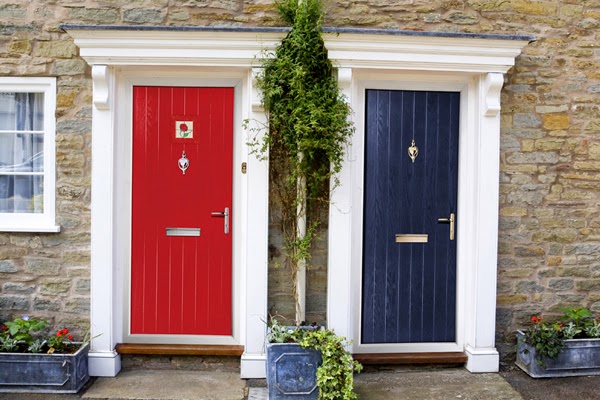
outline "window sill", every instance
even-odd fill
[[[61,228],[59,225],[42,225],[20,226],[4,226],[0,225],[0,232],[27,232],[50,233],[55,233],[60,232]]]

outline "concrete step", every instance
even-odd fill
[[[245,381],[239,378],[239,373],[229,372],[199,371],[157,370],[128,370],[121,372],[116,378],[100,378],[83,394],[82,399],[125,400],[242,400],[246,398],[247,392]]]

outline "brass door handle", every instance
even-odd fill
[[[451,213],[449,218],[438,218],[438,222],[444,222],[444,223],[448,222],[450,225],[450,240],[453,241],[455,236],[455,214]]]

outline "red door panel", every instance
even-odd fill
[[[233,88],[143,87],[134,87],[132,214],[131,334],[167,334],[232,335],[232,241],[231,237],[233,144]],[[167,236],[167,228],[200,228],[200,236]],[[210,215],[214,212],[221,212],[229,208],[230,233],[225,233],[223,217]],[[177,163],[184,153],[190,165],[184,174]]]

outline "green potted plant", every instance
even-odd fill
[[[346,349],[347,342],[344,338],[336,335],[333,331],[316,326],[310,326],[288,327],[280,325],[276,320],[272,320],[268,336],[269,347],[267,365],[267,376],[269,391],[269,399],[292,399],[300,396],[304,399],[326,399],[337,400],[358,398],[353,390],[353,372],[359,372],[363,368],[357,361],[353,360],[351,355]]]
[[[276,323],[271,327],[267,349],[267,378],[271,400],[290,398],[320,399],[352,399],[352,373],[359,368],[345,348],[345,339],[337,336],[331,330],[300,327],[305,318],[305,269],[310,257],[310,248],[319,224],[318,212],[329,204],[330,188],[337,185],[336,175],[341,169],[345,148],[354,129],[349,118],[351,111],[345,99],[340,93],[321,33],[323,6],[321,0],[280,0],[276,2],[280,16],[292,28],[275,50],[264,57],[262,72],[257,76],[257,87],[261,90],[263,106],[267,115],[268,126],[262,140],[253,142],[254,152],[260,158],[269,158],[271,190],[274,201],[280,208],[286,266],[291,272],[295,310],[295,327],[283,328]]]
[[[24,315],[13,320],[0,325],[0,362],[3,366],[0,370],[0,392],[77,393],[89,379],[87,354],[89,349],[89,341],[82,342],[75,342],[72,335],[67,328],[63,328],[45,337],[40,333],[48,325],[45,320]]]
[[[518,345],[516,365],[534,378],[594,375],[600,374],[600,315],[594,316],[588,308],[565,308],[560,320],[548,321],[541,316],[536,315],[531,318],[531,325],[524,331],[518,331],[517,335]]]

